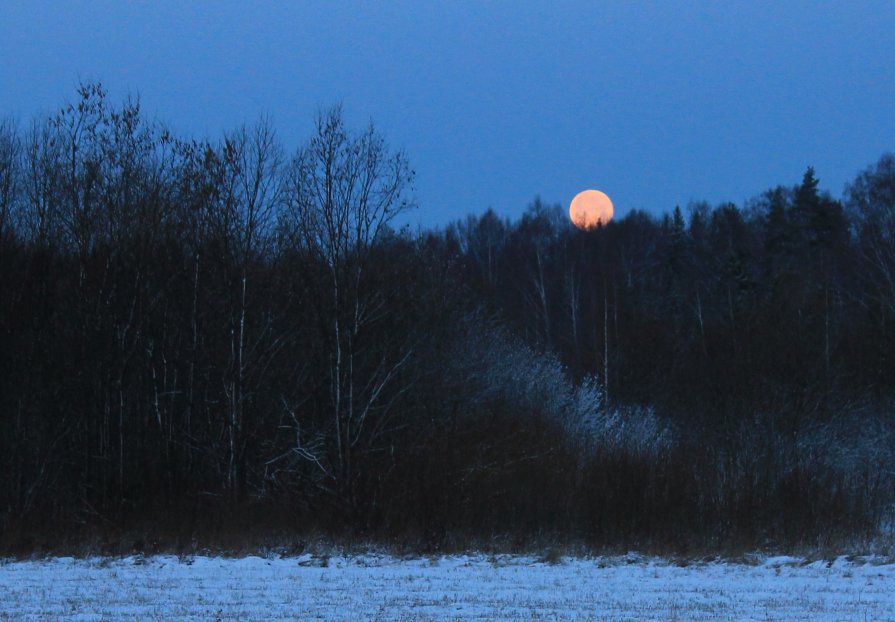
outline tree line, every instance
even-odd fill
[[[311,138],[288,153],[266,119],[211,140],[183,139],[144,115],[136,99],[113,104],[100,84],[87,83],[60,110],[25,127],[8,120],[0,124],[0,526],[5,548],[29,550],[92,533],[146,533],[177,545],[245,531],[363,537],[432,550],[500,540],[519,546],[548,539],[621,547],[817,543],[874,536],[890,520],[895,486],[895,360],[895,156],[887,155],[855,177],[840,202],[822,191],[811,167],[797,185],[774,187],[743,206],[696,203],[658,218],[638,210],[593,231],[576,231],[561,207],[535,200],[518,222],[501,219],[490,210],[434,231],[398,229],[395,217],[414,206],[412,166],[375,128],[349,129],[338,106],[318,113]]]

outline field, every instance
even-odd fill
[[[809,561],[790,557],[748,557],[736,563],[716,561],[674,561],[634,556],[542,560],[519,556],[456,556],[404,559],[370,554],[349,557],[327,556],[218,558],[165,556],[85,559],[59,558],[31,561],[4,561],[0,567],[0,620],[391,620],[753,620],[870,621],[895,620],[895,564],[891,558],[870,558]]]

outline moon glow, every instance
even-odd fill
[[[569,210],[570,219],[575,226],[582,230],[591,230],[601,225],[605,225],[612,219],[614,211],[612,202],[606,194],[600,191],[589,189],[578,193],[571,202]]]

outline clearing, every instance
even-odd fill
[[[236,558],[168,556],[76,559],[68,558],[0,562],[0,620],[428,620],[435,621],[458,620],[728,620],[895,621],[895,560],[884,558],[843,558],[810,562],[793,557],[753,557],[739,563],[717,561],[681,563],[638,556],[564,558],[552,565],[533,557],[472,555],[403,559],[373,554],[351,556],[248,557]]]

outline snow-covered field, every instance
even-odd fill
[[[630,620],[771,620],[852,621],[895,620],[895,563],[882,558],[807,562],[794,558],[765,558],[746,563],[696,562],[686,565],[638,556],[566,559],[553,566],[530,557],[451,556],[405,560],[368,554],[354,557],[227,558],[159,556],[77,560],[65,558],[20,562],[0,561],[0,620]]]

